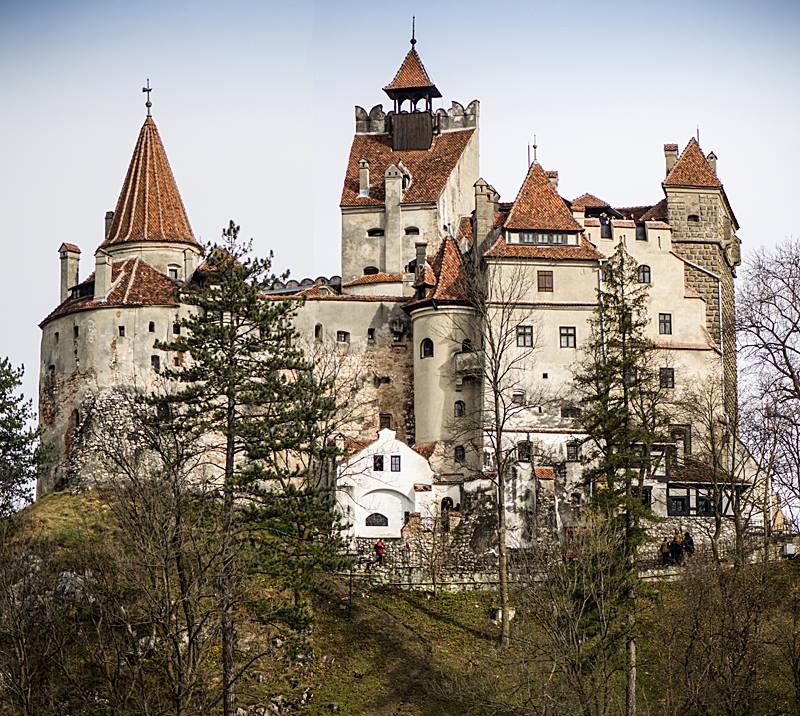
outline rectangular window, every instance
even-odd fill
[[[512,393],[512,403],[522,405],[526,402],[526,394],[524,390],[514,390]]]
[[[402,331],[394,331],[393,334],[393,343],[402,343],[404,335]]]
[[[75,325],[77,326],[73,326],[73,335],[76,340],[79,336],[80,330],[79,331],[79,326]]]
[[[560,344],[560,348],[576,348],[576,327],[567,327],[563,326],[559,328]]]
[[[373,460],[373,471],[384,471],[384,459],[383,455],[374,455]]]
[[[652,504],[652,487],[647,486],[642,488],[641,495],[641,501],[644,506],[650,508]],[[633,488],[633,495],[639,495],[639,489],[636,485]]]
[[[367,335],[368,341],[374,341],[375,337],[375,329],[373,328],[368,328]]]
[[[570,462],[575,462],[579,461],[580,457],[580,448],[579,444],[575,443],[567,443],[566,450],[566,460]]]
[[[349,332],[343,331],[337,331],[337,342],[344,343],[349,343],[350,339],[350,336]]]
[[[517,444],[517,458],[519,462],[531,462],[531,442],[524,441]]]
[[[538,291],[541,292],[553,292],[553,271],[538,271],[537,273]]]
[[[674,368],[659,368],[660,387],[670,389],[675,387],[675,383]]]
[[[517,328],[516,339],[518,347],[533,347],[533,326],[519,325]]]
[[[151,368],[154,370],[158,371],[160,368],[160,357],[157,355],[152,355],[151,358]]]
[[[118,328],[118,333],[119,337],[125,337],[125,326],[123,325],[119,325]]]
[[[684,516],[689,514],[689,500],[688,495],[682,495],[680,496],[670,496],[668,500],[668,514],[671,516]]]
[[[398,455],[391,455],[391,472],[400,472],[401,468],[401,457]]]
[[[712,516],[714,513],[712,498],[706,494],[702,494],[698,491],[696,498],[696,510],[698,515],[707,516]]]
[[[181,329],[180,323],[176,321],[173,325],[172,331],[174,335],[180,335]]]
[[[379,430],[387,429],[391,429],[392,425],[392,418],[391,414],[379,414]]]
[[[56,344],[58,344],[59,340],[59,333],[57,330],[54,334],[54,339]]]
[[[659,313],[659,334],[666,335],[672,334],[672,317],[670,313]]]

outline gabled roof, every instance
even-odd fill
[[[578,232],[583,229],[573,217],[570,210],[549,180],[547,174],[538,163],[534,162],[530,167],[505,223],[505,229],[524,230],[552,230]]]
[[[390,96],[394,96],[398,91],[420,89],[427,89],[433,98],[442,96],[430,78],[412,42],[412,46],[404,59],[393,80],[383,88]]]
[[[571,204],[573,209],[584,209],[588,207],[593,208],[605,208],[611,206],[605,201],[589,193],[585,193],[580,196],[572,200]]]
[[[579,245],[552,245],[507,243],[504,235],[501,235],[495,242],[483,255],[488,258],[524,258],[558,260],[598,260],[606,257],[582,236]]]
[[[402,164],[410,175],[411,182],[403,195],[403,203],[434,203],[438,201],[449,177],[455,168],[475,129],[446,132],[433,138],[430,150],[403,150],[393,151],[390,135],[356,134],[353,139],[341,199],[341,207],[378,206],[383,205],[385,200],[384,173],[389,166]],[[369,162],[370,180],[369,197],[359,197],[359,162],[362,158]]]
[[[109,233],[102,245],[106,247],[129,242],[151,241],[183,243],[197,245],[161,139],[152,117],[148,116],[142,126],[120,194]]]
[[[650,208],[640,216],[640,221],[659,221],[668,222],[668,208],[667,199],[665,198]]]
[[[416,307],[423,303],[433,302],[448,303],[463,303],[469,300],[468,282],[461,252],[455,239],[448,235],[442,241],[435,257],[425,264],[422,282],[418,282],[417,287],[425,288],[425,295],[409,303],[409,307]]]
[[[673,167],[664,181],[664,186],[676,186],[709,187],[721,188],[722,184],[708,162],[695,138],[691,138]]]
[[[92,295],[75,298],[68,298],[53,311],[40,323],[40,327],[55,318],[75,312],[98,308],[148,306],[178,306],[176,295],[178,286],[176,282],[156,270],[138,257],[112,263],[111,289],[105,300],[95,300]],[[86,287],[94,281],[94,273],[87,278],[75,288]]]
[[[391,274],[384,272],[377,272],[379,273],[364,275],[344,284],[343,287],[348,287],[379,283],[395,283],[402,282],[403,278],[403,273],[395,273]]]

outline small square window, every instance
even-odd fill
[[[553,292],[553,271],[537,271],[538,292]]]
[[[379,414],[379,430],[387,429],[391,429],[392,425],[392,418],[391,414]]]
[[[173,324],[172,331],[174,335],[180,335],[181,330],[181,326],[179,322],[174,322]]]
[[[179,270],[178,267],[173,266],[169,266],[171,267],[168,267],[168,275],[170,279],[177,280],[178,278],[178,274]]]
[[[512,393],[512,403],[519,405],[523,405],[526,401],[526,394],[524,390],[514,390]]]
[[[151,321],[150,320],[148,329],[151,333],[155,332],[155,322]]]
[[[401,468],[401,457],[398,455],[392,455],[390,459],[391,465],[391,472],[400,472]]]
[[[151,368],[156,371],[160,370],[160,357],[157,355],[152,355],[151,358]]]
[[[404,335],[402,331],[394,331],[393,334],[393,342],[396,343],[402,343]]]
[[[560,346],[562,348],[576,348],[576,327],[567,327],[563,326],[559,328]]]
[[[566,450],[566,460],[570,462],[575,462],[579,461],[580,457],[580,447],[578,443],[567,443]]]
[[[373,455],[373,471],[384,471],[384,455]]]
[[[688,496],[670,496],[668,503],[668,514],[671,516],[683,516],[689,514],[689,505]]]
[[[542,378],[544,379],[548,379],[549,377],[548,373],[546,372],[542,374]]]
[[[660,368],[659,373],[660,387],[663,388],[670,389],[675,387],[675,381],[674,368]]]
[[[118,333],[119,337],[125,337],[125,326],[123,325],[119,325],[118,328]]]
[[[672,334],[672,315],[669,313],[659,313],[659,334],[666,335]]]
[[[521,325],[517,326],[516,339],[516,343],[518,347],[533,347],[533,326]]]
[[[369,341],[374,341],[375,339],[375,329],[373,328],[368,328],[367,333],[368,342]]]
[[[350,343],[350,336],[349,332],[345,331],[337,331],[337,342],[344,343]]]

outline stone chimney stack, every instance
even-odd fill
[[[481,178],[474,184],[475,194],[475,230],[474,243],[479,247],[493,229],[497,201],[499,196],[495,189]]]
[[[416,272],[416,279],[417,281],[424,276],[424,267],[426,260],[427,242],[423,241],[417,241],[415,244]]]
[[[95,267],[94,300],[104,300],[107,296],[110,290],[111,286],[112,269],[111,256],[103,250],[98,250],[95,254]]]
[[[187,248],[183,251],[184,263],[184,281],[189,281],[196,268],[196,254],[192,250]]]
[[[369,167],[369,162],[365,159],[361,159],[359,162],[359,197],[368,197],[369,195],[370,182]]]
[[[391,273],[399,273],[403,271],[402,251],[403,233],[403,224],[401,214],[401,204],[403,196],[403,172],[397,165],[391,164],[384,173],[385,195],[385,221],[383,245],[384,250],[382,270]]]
[[[63,243],[59,249],[60,263],[60,302],[63,302],[69,295],[70,288],[76,285],[79,281],[79,263],[81,251],[75,244]]]
[[[558,175],[558,171],[546,171],[546,175],[552,186],[556,189],[558,188],[558,181],[559,177]]]
[[[666,164],[666,174],[668,175],[677,161],[678,157],[678,144],[664,144],[664,152]]]
[[[107,211],[105,214],[105,231],[104,238],[108,239],[111,229],[114,217],[114,211]]]
[[[708,154],[706,159],[708,163],[715,175],[717,174],[717,156],[713,151]]]

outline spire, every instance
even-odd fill
[[[409,98],[413,96],[417,97],[440,98],[441,94],[435,86],[427,73],[419,55],[416,50],[415,28],[412,23],[412,30],[411,47],[392,81],[382,89],[393,99]]]
[[[151,111],[152,103],[150,97],[150,93],[152,92],[152,88],[150,87],[149,78],[147,78],[146,86],[142,88],[142,92],[147,94],[147,99],[145,105],[147,109],[147,116],[150,117],[151,115]]]
[[[111,227],[102,246],[106,247],[130,242],[151,241],[192,244],[197,245],[159,134],[155,123],[150,115],[148,105],[148,115],[141,129],[116,207]]]

